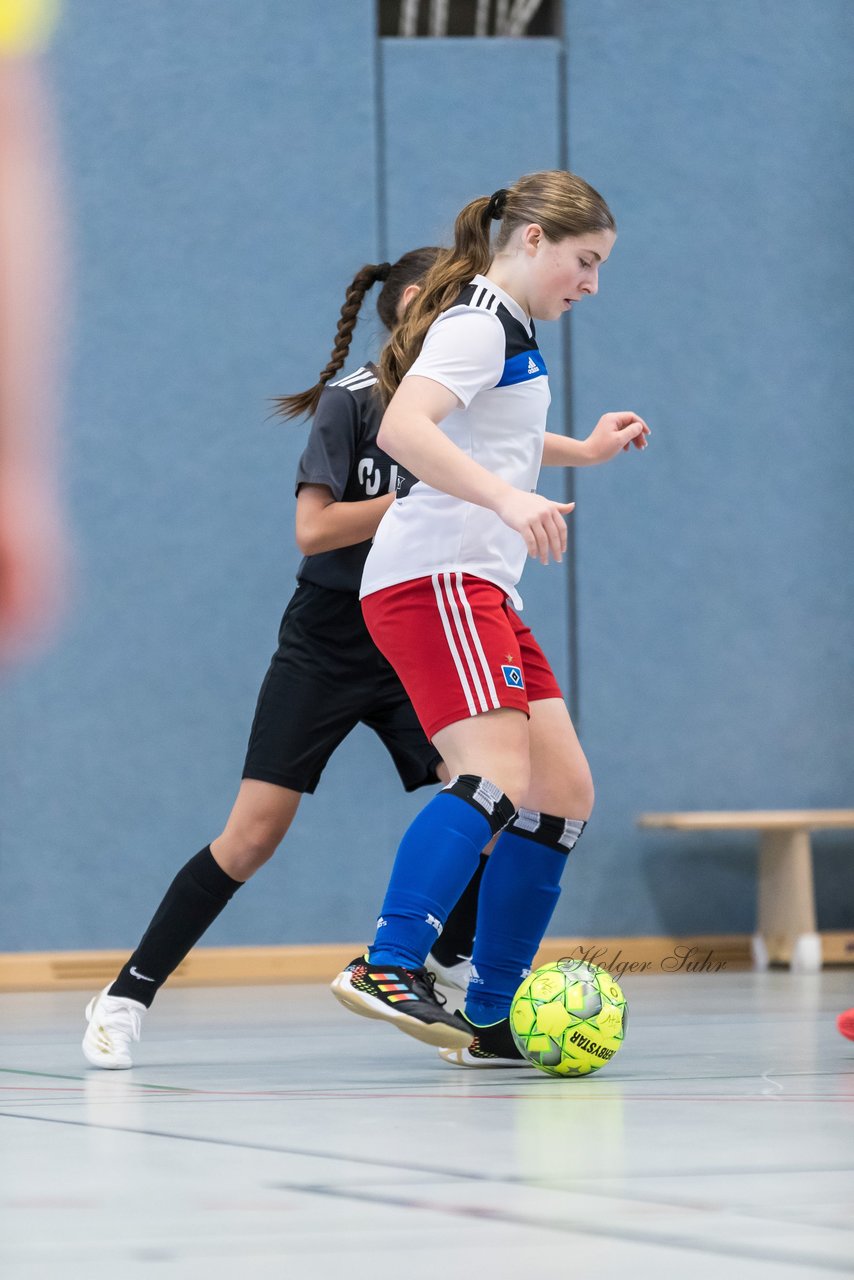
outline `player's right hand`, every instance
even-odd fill
[[[575,503],[557,503],[538,494],[511,489],[508,495],[502,499],[495,509],[500,518],[523,537],[530,556],[539,559],[542,564],[547,564],[550,556],[559,564],[567,545],[567,530],[565,518],[575,508]]]

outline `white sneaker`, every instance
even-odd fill
[[[117,1070],[131,1068],[133,1064],[130,1048],[131,1041],[139,1041],[142,1018],[148,1008],[140,1002],[124,997],[113,997],[108,995],[109,986],[98,996],[92,998],[86,1007],[85,1015],[88,1025],[82,1044],[83,1053],[90,1064],[99,1068]]]
[[[442,985],[456,988],[462,991],[466,991],[471,977],[472,968],[471,957],[463,957],[455,964],[446,966],[437,961],[431,952],[424,963],[427,970],[435,974],[437,982]]]

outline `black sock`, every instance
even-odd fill
[[[462,958],[468,958],[472,955],[476,925],[478,896],[481,881],[488,859],[487,854],[481,854],[479,863],[469,883],[448,916],[441,934],[431,948],[431,954],[440,964],[448,966],[456,963]]]
[[[179,871],[163,898],[138,946],[109,989],[108,995],[130,998],[150,1007],[157,992],[213,922],[243,882],[235,880],[220,868],[212,855],[210,846],[206,846]]]

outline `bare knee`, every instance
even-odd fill
[[[248,879],[274,855],[285,833],[262,825],[244,829],[226,829],[211,845],[212,852],[224,870],[235,878],[243,880]]]
[[[529,785],[531,766],[527,717],[518,709],[501,707],[454,723],[438,731],[433,738],[433,744],[440,753],[452,777],[467,774],[485,778],[501,789],[515,807],[519,805]]]
[[[522,805],[531,785],[531,768],[527,754],[520,754],[492,762],[491,767],[479,775],[500,788],[515,809]]]
[[[589,766],[564,703],[558,698],[531,703],[531,739],[532,781],[523,806],[556,816],[586,821],[592,812],[594,800],[594,788]]]
[[[534,776],[521,804],[525,807],[556,816],[587,821],[593,811],[595,794],[592,776],[586,760],[582,758],[583,763],[575,759],[570,767],[564,770],[557,770],[548,778]]]
[[[570,789],[573,812],[567,816],[588,820],[592,813],[595,801],[595,790],[591,773],[585,762],[585,768],[574,778]]]
[[[476,776],[481,777],[499,787],[517,809],[530,785],[530,764],[526,756],[520,755],[514,758],[492,762],[486,770],[475,773],[474,767],[469,770],[460,770],[459,772],[472,772]],[[447,783],[451,778],[450,770],[443,762],[436,770],[440,782]]]
[[[530,764],[526,761],[518,761],[504,789],[513,806],[518,809],[524,802],[524,798],[530,790],[531,780]]]
[[[281,843],[294,817],[301,797],[298,793],[256,782],[244,782],[223,833],[211,844],[212,853],[223,870],[235,879],[247,880],[271,858]]]

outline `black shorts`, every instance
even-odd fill
[[[356,725],[363,722],[377,734],[390,753],[406,791],[437,782],[436,768],[441,758],[423,732],[411,704],[392,667],[375,646],[364,623],[356,593],[337,591],[301,581],[283,616],[279,634],[279,645],[260,690],[242,777],[272,783],[303,793],[313,793],[330,756]]]

